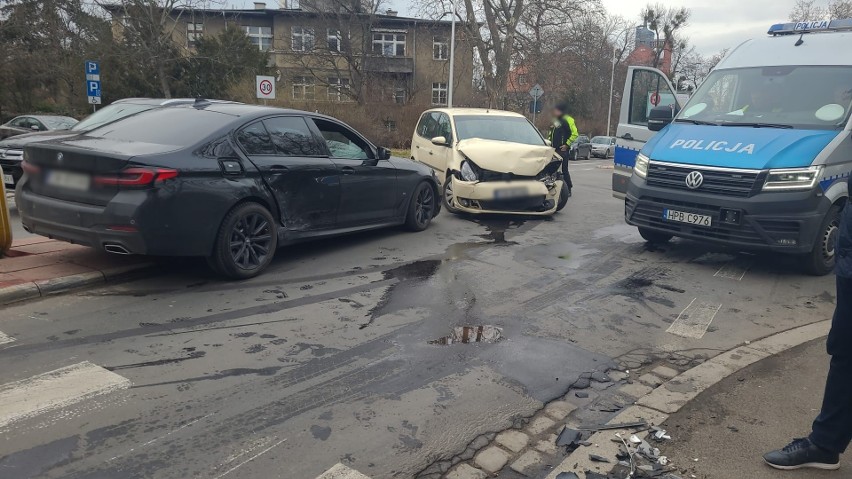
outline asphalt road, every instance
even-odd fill
[[[412,478],[435,461],[455,455],[480,434],[501,430],[565,392],[581,373],[663,357],[699,360],[740,343],[829,317],[833,299],[833,277],[815,278],[798,274],[789,258],[742,254],[678,240],[663,248],[649,248],[622,218],[623,205],[610,195],[610,160],[573,163],[575,190],[567,209],[551,219],[464,218],[442,213],[425,233],[413,234],[391,229],[281,249],[268,273],[241,283],[211,280],[201,260],[163,261],[160,276],[4,308],[0,318],[0,434],[0,477],[99,478],[312,478],[340,461],[376,478]],[[444,345],[434,342],[465,325],[502,327],[500,342]],[[52,371],[72,366],[74,381],[65,388],[50,388]],[[3,398],[13,398],[19,406],[4,416]]]

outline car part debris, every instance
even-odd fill
[[[656,427],[652,427],[653,433],[653,438],[658,441],[666,440],[670,440],[671,436],[667,434],[667,431],[663,429]]]
[[[583,434],[581,431],[572,429],[566,426],[565,426],[557,438],[556,443],[557,446],[569,446],[576,447],[582,439]]]
[[[556,479],[579,479],[579,477],[576,473],[572,472],[562,472],[556,476]]]
[[[576,397],[581,398],[588,398],[590,394],[584,391],[577,391],[575,394]]]
[[[592,462],[609,463],[611,462],[606,458],[602,456],[594,454],[589,454],[589,458]]]
[[[629,439],[631,443],[635,444],[639,444],[643,441],[638,436],[634,434],[635,435],[631,435],[630,439]]]
[[[637,422],[620,423],[597,425],[584,425],[578,428],[581,430],[600,431],[622,429],[645,428],[649,427],[647,421],[635,421]]]
[[[660,456],[658,460],[658,463],[663,466],[669,465],[668,464],[668,458],[665,456]]]
[[[448,345],[459,343],[494,343],[499,341],[502,337],[502,328],[486,325],[481,325],[477,326],[469,326],[455,327],[450,335],[434,340],[428,342],[429,344]]]

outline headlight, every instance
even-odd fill
[[[635,164],[634,169],[634,174],[643,179],[647,177],[648,170],[650,159],[646,156],[641,153],[637,155]]]
[[[467,160],[462,163],[461,170],[461,174],[462,178],[466,181],[473,182],[478,181],[478,176],[475,170],[477,168],[469,161]]]
[[[813,188],[816,184],[821,176],[822,166],[813,166],[806,168],[784,169],[770,170],[763,187],[763,191],[794,190],[808,190]]]

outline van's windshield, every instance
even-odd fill
[[[852,66],[779,66],[715,70],[704,82],[681,111],[676,121],[688,123],[709,123],[722,125],[811,129],[840,129],[847,123],[852,105]]]

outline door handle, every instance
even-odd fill
[[[631,134],[629,133],[625,133],[622,137],[622,139],[629,140],[633,140],[633,138]]]
[[[270,170],[275,171],[285,171],[289,169],[285,166],[275,164],[277,165],[272,165],[270,168]]]
[[[345,167],[344,167],[341,169],[344,175],[350,175],[355,173],[355,169],[352,167],[347,167],[349,166]]]

